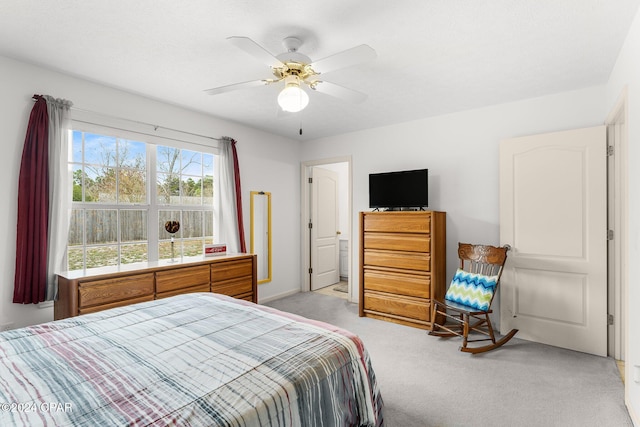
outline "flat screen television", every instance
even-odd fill
[[[428,206],[428,169],[420,169],[416,170],[399,171],[369,174],[369,202],[370,208],[386,209],[409,208],[422,208]]]

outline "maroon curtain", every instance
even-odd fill
[[[239,165],[236,147],[236,141],[233,139],[231,139],[231,144],[233,156],[234,172],[235,185],[236,197],[236,205],[238,224],[238,229],[240,244],[240,253],[246,253],[246,246],[244,232],[243,219],[242,208],[241,189],[240,176]]]
[[[34,95],[35,103],[32,109],[26,134],[21,163],[18,192],[18,208],[15,273],[13,302],[26,304],[31,303],[36,304],[45,300],[45,295],[47,284],[47,245],[49,201],[48,196],[49,175],[48,170],[48,125],[49,121],[46,100],[38,95]]]

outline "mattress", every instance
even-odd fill
[[[165,426],[383,426],[383,403],[367,351],[358,337],[337,327],[217,294],[196,293],[132,305],[0,333],[0,425],[91,426]]]

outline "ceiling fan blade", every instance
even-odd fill
[[[375,59],[377,55],[374,49],[367,45],[363,44],[329,56],[314,62],[310,64],[313,70],[319,73],[324,73],[338,69],[347,67],[371,60]]]
[[[367,97],[367,95],[363,93],[332,83],[318,80],[314,82],[313,89],[319,92],[354,103],[360,103],[364,101]]]
[[[262,80],[257,80],[253,81],[250,81],[228,85],[214,88],[203,91],[210,95],[215,95],[236,90],[254,87],[261,86],[268,84],[268,81]]]
[[[285,65],[265,49],[250,38],[237,36],[232,36],[227,38],[230,42],[262,62],[273,68],[281,67]]]

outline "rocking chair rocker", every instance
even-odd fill
[[[501,346],[510,340],[519,330],[513,329],[501,338],[496,339],[489,316],[492,312],[491,304],[499,283],[502,272],[510,246],[500,247],[459,243],[458,253],[460,260],[460,266],[455,275],[443,301],[434,301],[433,316],[434,322],[429,335],[444,337],[458,336],[464,338],[460,351],[476,354],[492,350]],[[491,343],[483,346],[467,346],[470,342],[491,341]],[[473,332],[480,333],[488,338],[469,339],[469,334]]]

